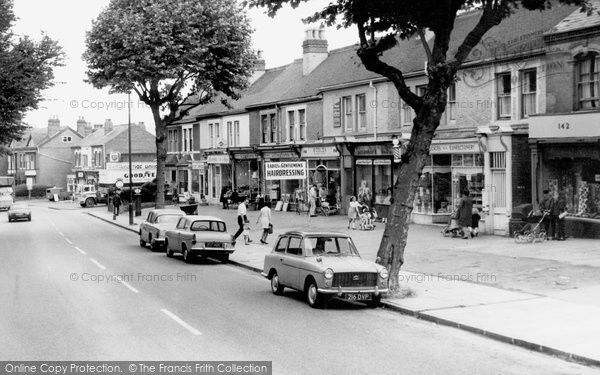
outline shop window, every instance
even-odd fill
[[[448,104],[446,109],[447,113],[447,117],[449,121],[455,121],[456,119],[456,84],[452,83],[448,89]]]
[[[498,111],[497,115],[499,119],[509,119],[511,116],[511,74],[509,73],[497,74],[497,105]]]
[[[579,57],[577,60],[577,83],[578,105],[579,109],[587,109],[600,107],[600,103],[598,67],[598,54],[588,54]]]
[[[342,118],[345,130],[350,132],[354,130],[353,128],[353,124],[352,101],[352,97],[350,96],[344,96],[346,97],[342,97],[342,111],[343,115]]]
[[[521,72],[521,118],[527,118],[531,115],[537,113],[537,74],[536,69],[532,69]]]
[[[356,96],[356,106],[358,130],[365,130],[367,125],[366,120],[366,98],[365,94],[361,94]]]

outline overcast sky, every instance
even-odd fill
[[[108,4],[110,0],[14,0],[14,12],[18,19],[13,30],[17,34],[25,34],[37,39],[45,32],[62,46],[66,53],[65,66],[56,70],[57,85],[45,93],[46,100],[40,104],[40,109],[30,112],[24,120],[33,127],[46,127],[48,118],[56,115],[61,121],[61,125],[68,125],[75,129],[77,119],[81,116],[93,124],[100,123],[109,118],[116,124],[123,124],[128,122],[127,95],[108,95],[108,90],[96,90],[90,85],[84,82],[86,66],[81,57],[85,48],[85,34],[91,27],[91,22]],[[324,7],[330,0],[311,0],[308,4],[304,4],[293,11],[289,6],[285,8],[273,19],[265,15],[263,9],[251,9],[249,13],[255,32],[253,36],[253,48],[262,50],[268,68],[284,65],[303,55],[301,46],[304,36],[304,32],[309,26],[302,23],[300,19]],[[356,29],[343,29],[327,28],[326,34],[329,44],[329,50],[353,44],[357,41]],[[145,122],[147,129],[152,132],[154,126],[150,110],[132,96],[132,122]]]

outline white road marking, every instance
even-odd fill
[[[94,258],[90,258],[91,261],[97,266],[101,269],[104,270],[107,268],[101,264],[96,260]]]
[[[135,288],[131,286],[131,285],[124,281],[121,281],[122,284],[133,292],[135,293],[139,293],[139,291]]]
[[[86,252],[75,246],[74,248],[81,253],[81,254],[86,255]]]
[[[64,234],[63,233],[59,231],[58,234],[64,237]]]
[[[67,238],[65,238],[66,242],[67,242],[71,245],[73,245],[72,241],[71,241]]]
[[[200,332],[188,324],[171,312],[165,309],[161,309],[161,311],[179,324],[185,328],[190,332],[195,335],[201,335],[201,332]]]

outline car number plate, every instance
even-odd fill
[[[221,248],[223,248],[223,244],[219,242],[208,242],[207,244],[206,242],[206,247]]]
[[[347,293],[346,296],[346,300],[353,301],[368,301],[372,300],[371,294],[369,293]]]

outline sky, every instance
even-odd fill
[[[91,29],[92,22],[108,4],[110,0],[14,0],[14,12],[17,18],[12,31],[18,35],[28,35],[34,39],[39,39],[44,32],[63,46],[66,55],[65,66],[55,69],[55,86],[44,92],[45,100],[39,104],[39,109],[28,113],[23,121],[34,127],[45,127],[49,118],[58,117],[62,124],[76,129],[76,121],[81,117],[93,124],[103,123],[107,119],[111,119],[115,125],[128,123],[127,94],[108,94],[108,89],[98,91],[85,81],[86,66],[81,56],[84,52],[86,31]],[[317,25],[307,25],[302,23],[301,19],[324,7],[330,0],[312,0],[295,9],[287,6],[280,10],[275,18],[271,18],[264,14],[264,9],[251,9],[248,14],[255,31],[253,37],[253,49],[262,50],[267,69],[287,64],[302,56],[302,43],[306,29]],[[327,27],[326,34],[330,50],[354,44],[358,41],[356,29],[339,29]],[[153,133],[154,126],[150,109],[132,94],[131,99],[131,123],[145,122],[147,130]]]

